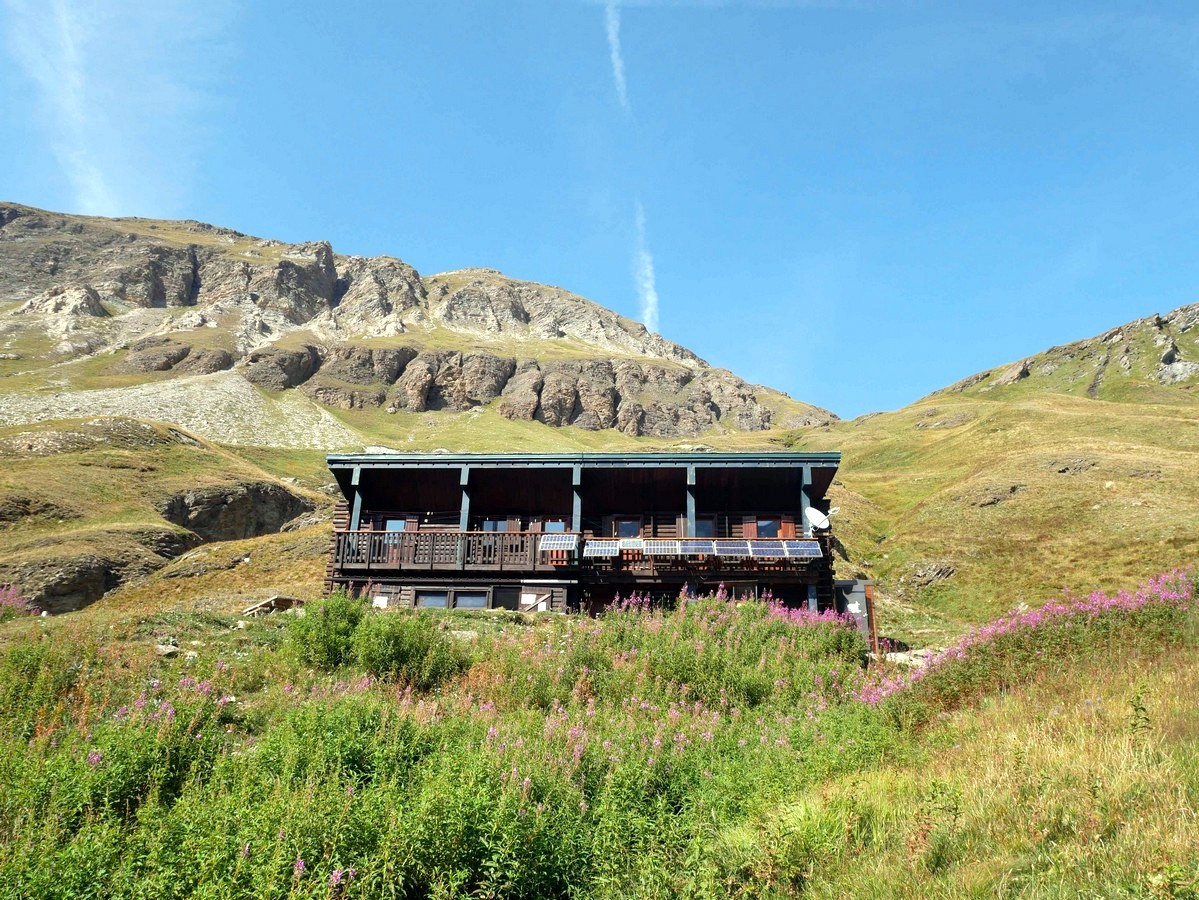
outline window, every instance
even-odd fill
[[[466,591],[455,591],[454,598],[454,604],[455,608],[464,609],[486,609],[488,597],[486,592]]]
[[[641,536],[641,519],[639,518],[616,518],[613,523],[614,537],[619,538],[637,538]]]
[[[693,537],[700,538],[716,538],[716,516],[697,516],[695,520],[695,525]]]
[[[781,519],[778,517],[758,517],[756,521],[756,530],[758,538],[767,539],[778,539],[781,535]]]
[[[448,604],[448,591],[424,590],[418,590],[416,593],[416,606],[422,608],[447,608]]]
[[[563,519],[546,519],[543,523],[543,531],[547,533],[564,533],[567,529],[567,522]]]
[[[485,590],[472,589],[462,590],[438,589],[417,589],[415,593],[415,604],[416,608],[435,609],[445,609],[449,608],[466,609],[489,609],[489,592]]]
[[[387,550],[389,564],[395,564],[398,558],[401,541],[400,533],[405,531],[406,525],[406,519],[400,518],[389,518],[384,520],[384,529],[385,535],[382,540]]]
[[[483,521],[483,526],[482,530],[485,532],[508,532],[508,519],[487,519]]]

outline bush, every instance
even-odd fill
[[[466,652],[429,617],[418,613],[389,612],[368,615],[359,625],[353,637],[353,651],[358,663],[373,676],[397,681],[422,691],[431,690],[465,670],[470,665]]]
[[[302,615],[297,615],[289,622],[289,641],[299,660],[305,664],[328,670],[333,670],[353,660],[352,646],[353,636],[366,611],[365,601],[342,592],[336,592],[317,604],[306,606]]]

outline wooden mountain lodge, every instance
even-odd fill
[[[830,531],[813,528],[808,511],[827,511],[826,494],[840,463],[840,453],[396,454],[329,455],[328,463],[344,497],[338,504],[326,586],[369,591],[376,606],[492,608],[597,612],[616,598],[633,592],[676,596],[684,586],[701,593],[723,584],[734,597],[773,595],[787,604],[822,610],[838,606]]]

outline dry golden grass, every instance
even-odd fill
[[[811,896],[944,897],[987,896],[1065,897],[1194,896],[1199,887],[1199,707],[1192,701],[1199,689],[1199,664],[1190,648],[1161,657],[1106,662],[1078,671],[1047,673],[1044,680],[1028,689],[990,699],[981,709],[958,712],[927,736],[904,763],[826,785],[816,792],[813,802],[858,817],[848,824],[863,841],[820,870],[810,887]]]

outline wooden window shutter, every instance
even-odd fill
[[[756,516],[744,516],[742,520],[742,537],[748,539],[755,539],[757,536],[757,520]]]
[[[780,537],[783,539],[796,539],[796,525],[794,515],[784,515],[781,522],[780,531]]]

